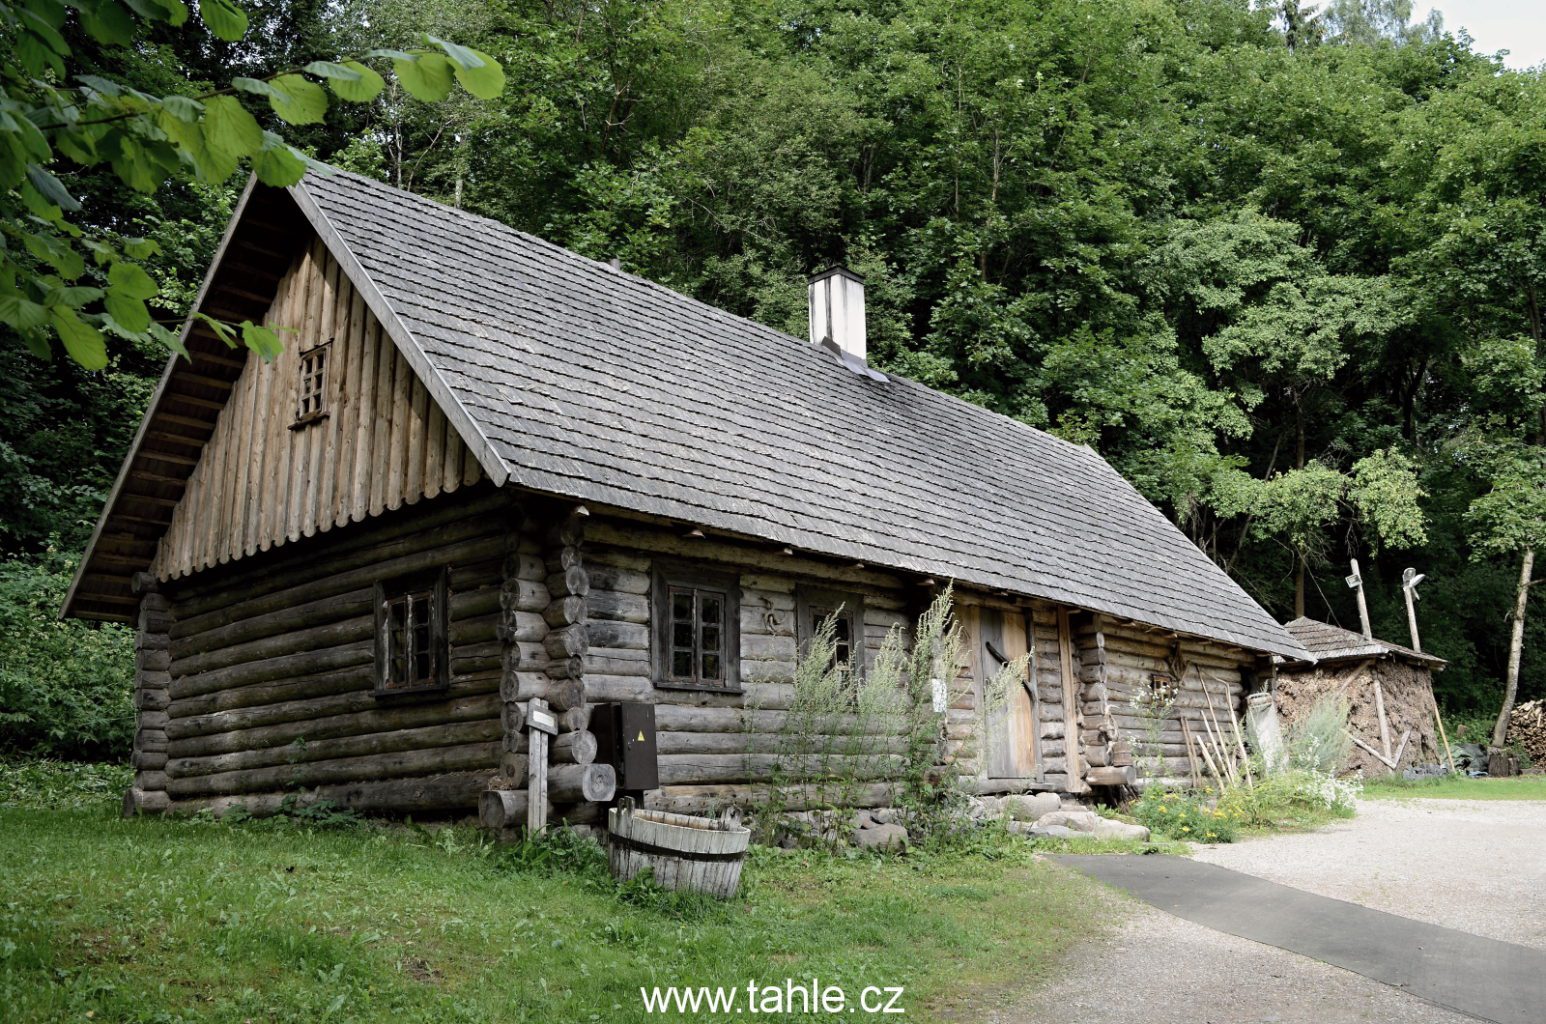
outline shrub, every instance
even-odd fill
[[[1155,833],[1174,839],[1215,843],[1233,843],[1238,836],[1238,821],[1233,811],[1226,808],[1221,800],[1218,806],[1211,806],[1206,793],[1197,794],[1167,790],[1157,786],[1150,786],[1145,789],[1139,799],[1128,806],[1127,811],[1139,822]]]
[[[1320,824],[1330,818],[1353,816],[1359,788],[1356,784],[1338,779],[1332,775],[1301,769],[1291,768],[1256,779],[1254,787],[1237,787],[1220,798],[1219,807],[1243,827],[1261,829],[1291,827],[1309,827]]]
[[[133,632],[126,627],[58,619],[59,612],[70,582],[72,566],[54,555],[36,563],[18,560],[0,563],[0,753],[33,755],[78,760],[127,758],[135,725],[132,708]]]
[[[1345,769],[1353,745],[1347,729],[1350,707],[1346,697],[1333,693],[1324,695],[1315,701],[1305,715],[1287,729],[1288,768],[1321,776],[1335,776]]]
[[[0,759],[0,806],[33,807],[55,810],[118,805],[132,778],[132,770],[125,764],[77,763],[32,759]]]

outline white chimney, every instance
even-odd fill
[[[867,368],[867,357],[864,282],[862,277],[841,266],[835,266],[811,278],[808,291],[810,339],[833,351],[849,369],[878,380],[885,380],[885,376]]]

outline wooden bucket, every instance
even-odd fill
[[[665,889],[699,891],[724,899],[736,894],[750,834],[733,813],[720,820],[657,810],[635,809],[628,800],[609,810],[609,864],[614,877],[628,881],[647,868],[652,869],[654,881]]]

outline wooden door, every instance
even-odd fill
[[[1034,665],[1027,667],[1023,678],[1012,680],[999,700],[984,700],[987,775],[991,778],[1016,779],[1034,778],[1037,774],[1036,717],[1034,693]],[[986,699],[989,685],[1005,665],[1028,653],[1027,618],[1024,614],[983,607],[978,609],[977,668],[979,691]]]

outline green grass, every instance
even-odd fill
[[[1546,775],[1530,775],[1505,778],[1471,778],[1456,776],[1415,780],[1394,779],[1374,781],[1364,784],[1363,795],[1365,799],[1392,799],[1415,798],[1484,800],[1546,800]]]
[[[0,1015],[10,1022],[72,1021],[201,1022],[437,1021],[641,1021],[640,986],[675,984],[738,985],[814,977],[856,993],[865,985],[905,985],[904,1005],[911,1019],[979,1018],[985,1006],[1042,979],[1074,941],[1088,937],[1101,891],[1092,882],[1041,862],[1025,840],[989,835],[968,849],[886,858],[756,849],[745,868],[742,898],[722,904],[611,882],[594,847],[577,843],[495,848],[469,829],[426,830],[357,825],[334,830],[286,820],[233,824],[210,821],[119,820],[106,793],[84,808],[17,806],[16,765],[0,786],[0,906]]]

